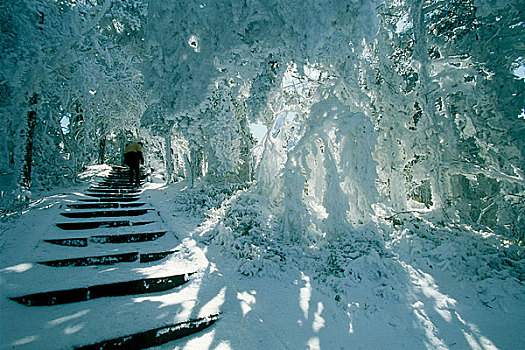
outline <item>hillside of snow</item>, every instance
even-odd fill
[[[162,247],[167,250],[176,249],[179,255],[159,266],[170,271],[189,269],[198,271],[188,288],[163,295],[136,296],[132,300],[143,307],[144,316],[158,309],[165,320],[184,317],[180,307],[202,314],[213,310],[222,312],[220,321],[204,332],[156,347],[160,349],[361,349],[381,348],[404,349],[520,349],[525,299],[523,249],[503,242],[499,236],[464,226],[445,224],[440,227],[424,220],[400,216],[395,220],[379,220],[376,224],[348,232],[344,239],[329,245],[312,242],[304,249],[278,238],[261,198],[249,188],[215,187],[202,183],[191,189],[185,181],[168,187],[154,175],[146,186],[141,198],[159,211],[162,224],[173,234],[173,242]],[[51,309],[44,307],[39,316],[31,319],[18,319],[20,305],[6,298],[19,291],[50,289],[42,285],[32,285],[32,272],[51,276],[49,268],[37,268],[34,262],[46,254],[59,257],[60,248],[47,244],[44,253],[41,238],[51,235],[60,207],[74,199],[85,185],[75,188],[63,188],[55,194],[35,201],[22,215],[10,217],[2,223],[0,280],[2,284],[2,349],[57,348],[53,337],[78,339],[77,343],[94,341],[104,334],[104,318],[112,319],[115,326],[122,323],[129,307],[116,300],[99,309],[103,299]],[[93,267],[79,274],[72,267],[71,286],[75,279],[86,280],[112,269]],[[134,321],[137,328],[146,327],[146,316]],[[160,273],[150,268],[136,271],[151,276]]]

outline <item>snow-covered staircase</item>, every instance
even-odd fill
[[[100,309],[115,303],[123,303],[131,325],[139,318],[144,319],[143,307],[134,308],[133,300],[119,298],[146,294],[168,292],[187,283],[196,271],[188,264],[177,264],[177,259],[169,260],[179,251],[165,247],[177,247],[177,237],[163,227],[154,208],[141,200],[141,189],[130,185],[126,168],[114,167],[109,176],[103,181],[91,187],[76,201],[67,205],[44,240],[45,244],[61,247],[52,250],[56,256],[50,256],[45,252],[35,253],[35,266],[19,278],[27,281],[16,281],[21,286],[26,286],[26,293],[8,297],[24,306],[24,317],[31,318],[33,309],[62,307],[99,298],[105,301],[96,305]],[[137,349],[151,347],[189,335],[207,328],[219,318],[218,314],[186,319],[181,322],[167,324],[156,321],[155,313],[151,313],[151,324],[145,324],[143,319],[141,329],[134,327],[123,329],[108,323],[110,330],[100,337],[93,335],[88,342],[78,343],[58,342],[60,348],[74,348],[97,349],[116,348]],[[102,271],[102,267],[113,267]],[[94,325],[97,330],[101,325]]]

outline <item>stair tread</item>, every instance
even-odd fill
[[[80,211],[85,210],[87,211],[92,210],[105,210],[109,209],[111,210],[118,209],[141,208],[146,206],[147,202],[133,202],[129,203],[123,202],[86,202],[84,203],[75,203],[67,204],[65,210],[76,210]],[[150,206],[149,208],[154,208]]]
[[[220,314],[216,313],[204,317],[196,318],[174,324],[166,325],[165,326],[123,336],[84,346],[77,348],[83,350],[111,348],[148,348],[181,338],[201,331],[213,325],[219,318]]]
[[[91,209],[77,210],[67,209],[59,214],[63,215],[62,216],[74,219],[81,218],[94,218],[92,219],[101,218],[119,218],[128,216],[137,218],[136,217],[145,215],[155,210],[154,208],[140,207],[142,208],[119,208]]]
[[[11,258],[9,268],[17,268],[16,273],[3,272],[0,295],[3,299],[3,311],[10,316],[10,322],[2,324],[3,343],[12,346],[25,339],[30,339],[25,347],[44,349],[83,347],[87,349],[111,346],[134,344],[139,347],[154,346],[203,329],[214,323],[218,319],[220,305],[207,303],[188,314],[188,305],[198,305],[200,283],[191,279],[177,288],[170,286],[180,283],[166,280],[177,276],[203,273],[205,260],[196,258],[193,251],[178,248],[181,243],[174,233],[165,230],[163,222],[152,207],[140,197],[143,191],[140,187],[130,185],[126,166],[118,168],[82,194],[75,193],[65,197],[66,206],[52,208],[56,221],[45,221],[44,230],[39,230],[38,244],[27,235],[20,241],[30,248],[18,257]],[[56,224],[68,225],[115,222],[148,223],[143,225],[66,230],[58,228]],[[124,237],[157,236],[156,240],[111,244],[93,243],[105,237],[120,239]],[[74,247],[51,244],[45,241],[55,239],[85,239],[89,244],[85,247]],[[30,295],[46,307],[28,307],[20,297],[27,299]],[[82,215],[91,213],[104,216],[85,217],[67,217],[62,214]],[[191,320],[201,325],[192,329]],[[19,303],[7,298],[18,298]],[[58,305],[61,298],[66,303]],[[135,293],[128,296],[126,290]]]
[[[129,295],[152,293],[168,290],[179,286],[185,283],[189,280],[189,276],[195,273],[195,271],[178,273],[174,275],[164,275],[137,279],[113,280],[111,282],[98,284],[82,284],[76,287],[37,291],[33,293],[19,296],[10,297],[10,299],[26,306],[48,306],[65,304],[88,301],[94,299],[106,297],[113,297]]]
[[[120,247],[125,247],[125,245],[138,244],[138,246],[143,247],[147,245],[146,243],[157,241],[166,236],[169,237],[166,232],[160,231],[154,232],[147,232],[120,234],[111,234],[91,235],[79,236],[81,235],[60,237],[46,239],[42,242],[64,247],[75,248],[79,248],[94,247],[95,250],[98,245],[103,245],[108,244],[117,246],[110,248],[115,251]],[[108,248],[99,248],[102,249],[110,249]],[[163,243],[167,240],[163,239]]]
[[[70,254],[66,257],[52,260],[39,261],[36,263],[48,266],[56,267],[75,266],[79,267],[88,266],[110,265],[122,263],[131,263],[135,262],[142,263],[161,260],[161,259],[177,252],[179,250],[159,251],[146,250],[148,252],[141,252],[136,249],[132,251],[126,251],[110,254],[93,255],[89,256],[76,254]],[[159,259],[153,260],[156,256]]]
[[[146,278],[158,278],[197,271],[197,267],[190,263],[183,254],[172,254],[163,259],[145,263],[136,262],[132,263],[122,263],[114,265],[72,266],[57,267],[44,265],[36,263],[41,260],[36,258],[28,270],[16,275],[4,275],[2,293],[9,297],[14,297],[50,291],[83,288],[90,285],[117,283]],[[163,247],[157,247],[160,251]],[[128,246],[127,251],[132,248]]]

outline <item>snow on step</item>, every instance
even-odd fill
[[[184,274],[197,269],[187,258],[187,255],[178,248],[178,244],[168,236],[153,242],[113,244],[95,244],[85,247],[72,247],[53,245],[43,242],[42,245],[46,244],[33,253],[33,258],[21,266],[25,266],[23,271],[16,273],[2,273],[2,292],[10,297],[38,293],[44,291],[82,288],[89,284],[102,284],[147,278],[161,278],[178,274]],[[134,253],[137,258],[133,261],[114,265],[98,264],[87,266],[75,266],[75,263],[80,263],[88,261],[93,258],[114,255],[125,254]],[[123,255],[123,259],[131,260],[135,258],[127,255]],[[55,264],[66,264],[58,268],[50,265]],[[37,262],[47,262],[41,265]]]
[[[176,252],[176,250],[172,250],[174,251],[159,252],[139,254],[139,252],[135,252],[86,257],[61,259],[57,260],[39,261],[38,263],[43,265],[56,267],[73,266],[82,266],[105,265],[111,265],[124,262],[133,262],[138,261],[141,263],[156,261],[160,260]]]
[[[98,198],[80,198],[79,201],[84,202],[133,202],[138,200],[140,198],[136,197],[102,197]]]
[[[86,194],[87,196],[96,197],[104,197],[123,198],[137,198],[139,194],[135,193],[116,193],[118,192],[110,193],[105,193],[91,192],[87,192]]]
[[[76,216],[72,219],[66,218],[64,222],[59,222],[54,225],[63,230],[85,230],[101,228],[114,228],[119,227],[142,226],[152,224],[158,220],[158,216],[153,213],[153,208],[133,209],[117,209],[109,211],[83,210],[67,210],[61,215],[66,216]],[[145,210],[141,215],[137,216],[138,210]],[[132,215],[126,215],[126,213],[130,213]],[[79,213],[77,214],[68,214],[70,213]],[[110,215],[112,211],[114,215]]]
[[[86,190],[86,195],[94,197],[99,197],[118,196],[122,197],[131,196],[137,196],[141,194],[141,191],[135,189],[125,188],[118,188],[114,189],[108,188],[92,188],[94,189],[90,189]]]
[[[99,185],[116,186],[114,187],[123,186],[131,186],[135,188],[133,189],[136,189],[141,186],[138,186],[134,183],[130,182],[129,180],[121,179],[122,180],[114,179],[107,179],[99,183]],[[140,183],[138,184],[143,185],[144,183],[144,181],[140,181]]]
[[[73,210],[69,208],[60,214],[66,217],[62,222],[54,224],[59,228],[63,230],[85,230],[101,228],[111,228],[137,226],[142,226],[152,224],[158,220],[158,216],[154,212],[154,208],[149,207],[137,209],[129,208],[118,208],[111,210],[101,210],[85,209]],[[112,203],[112,205],[119,205],[119,203]],[[97,203],[89,203],[92,205]]]
[[[122,175],[109,175],[109,176],[104,178],[105,181],[109,180],[113,180],[128,181],[130,180],[130,178],[129,174],[124,174]],[[144,178],[144,176],[141,177]]]
[[[147,232],[143,233],[124,234],[104,235],[96,235],[88,237],[75,237],[52,239],[45,239],[44,242],[58,245],[76,247],[87,247],[89,243],[102,244],[117,244],[152,241],[164,236],[165,232]]]
[[[141,182],[140,185],[136,185],[127,181],[120,181],[118,182],[103,182],[99,184],[94,188],[100,189],[104,189],[123,190],[121,189],[128,190],[136,190],[141,188],[141,186],[145,183]]]
[[[123,178],[116,178],[110,179],[112,178],[108,178],[104,180],[100,183],[115,184],[132,184],[129,179]],[[145,183],[143,182],[145,181],[140,181],[141,184]]]
[[[104,221],[85,221],[67,222],[57,223],[56,226],[64,230],[76,230],[91,229],[105,227],[112,228],[110,227],[131,226],[141,226],[150,224],[156,222],[152,220],[151,221],[147,221],[117,220],[106,220]]]
[[[120,179],[108,180],[91,188],[61,213],[55,207],[52,211],[65,217],[60,223],[45,221],[47,225],[35,226],[38,242],[21,238],[18,245],[27,245],[26,254],[11,259],[7,269],[2,270],[2,288],[0,293],[5,300],[3,310],[10,315],[10,322],[1,326],[6,336],[2,343],[22,349],[91,348],[142,348],[161,344],[205,329],[217,320],[219,314],[194,312],[192,320],[185,311],[187,303],[198,303],[198,282],[187,277],[205,267],[195,263],[194,252],[176,248],[181,243],[173,232],[165,230],[155,211],[140,199],[141,191],[127,181],[127,170]],[[169,300],[162,308],[154,301]],[[19,338],[24,333],[28,334],[26,338]]]
[[[10,299],[27,306],[47,306],[85,301],[98,298],[107,297],[112,297],[137,294],[152,293],[171,289],[186,283],[194,272],[158,278],[151,278],[120,282],[116,282],[64,290],[57,290],[30,294],[18,297],[11,297]]]
[[[140,217],[99,218],[77,218],[73,219],[65,218],[71,220],[57,224],[67,228],[64,229],[56,224],[49,228],[45,235],[44,239],[56,239],[70,237],[88,237],[96,235],[111,235],[166,231],[162,223],[154,217],[148,214]]]
[[[86,191],[90,192],[99,193],[109,193],[107,192],[114,193],[140,193],[140,190],[138,189],[115,188],[114,189],[108,188],[107,188],[90,188]]]
[[[93,209],[116,208],[124,208],[141,207],[146,205],[146,203],[142,202],[123,203],[117,202],[108,202],[104,203],[98,202],[92,203],[84,203],[68,204],[66,208],[77,209]]]
[[[134,216],[138,216],[146,214],[150,211],[155,210],[152,208],[146,208],[142,209],[132,209],[110,210],[102,210],[93,211],[95,210],[87,211],[66,211],[61,213],[61,215],[66,217],[73,218],[84,218],[107,217]]]
[[[122,189],[135,190],[138,188],[137,186],[130,183],[124,184],[112,184],[100,183],[98,184],[93,186],[90,188],[97,189],[109,189],[107,190],[116,189]]]
[[[90,345],[78,347],[77,349],[86,350],[111,349],[115,348],[128,349],[143,349],[162,344],[196,333],[209,327],[218,320],[220,314],[213,314],[208,316],[162,327],[109,340]]]

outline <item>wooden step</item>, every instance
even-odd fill
[[[129,175],[127,176],[115,178],[105,178],[101,181],[105,182],[114,183],[119,183],[123,182],[125,183],[129,183],[131,179],[130,179]]]
[[[102,197],[121,198],[138,198],[138,194],[134,193],[109,193],[111,194],[105,193],[90,192],[86,193],[87,196],[96,197]]]
[[[124,172],[112,173],[111,173],[104,177],[104,179],[113,178],[128,178],[129,180],[130,175],[129,170],[128,170]]]
[[[87,247],[89,243],[104,244],[119,244],[139,242],[146,242],[155,240],[164,236],[166,232],[154,232],[140,233],[126,234],[104,235],[96,235],[89,237],[77,237],[58,239],[44,239],[45,242],[57,245],[73,247]]]
[[[108,189],[107,191],[99,192],[94,192],[89,190],[85,192],[85,195],[91,197],[106,197],[120,198],[124,197],[125,198],[130,198],[137,197],[141,195],[141,191],[127,192],[122,192],[118,189]]]
[[[121,178],[128,177],[129,179],[129,168],[127,171],[111,173],[107,176],[105,177],[108,178]]]
[[[87,350],[112,349],[144,349],[170,342],[201,331],[213,325],[219,318],[220,314],[213,314],[206,317],[194,319],[184,322],[174,324],[112,339],[103,341],[95,344],[77,347],[76,349]]]
[[[136,188],[130,189],[120,189],[102,188],[90,188],[86,191],[98,193],[123,193],[138,193],[141,191],[137,189]]]
[[[128,183],[130,182],[122,183],[108,183],[104,182],[99,184],[99,188],[114,189],[134,189],[136,190],[141,188],[143,184],[143,183],[136,185],[138,184]]]
[[[109,209],[113,208],[117,209],[118,208],[130,208],[141,207],[147,204],[143,202],[136,202],[126,203],[128,202],[121,203],[107,202],[105,203],[97,202],[96,203],[92,203],[70,204],[67,205],[68,208],[77,209]]]
[[[92,211],[77,211],[65,212],[59,213],[63,216],[71,218],[85,218],[106,217],[110,217],[133,216],[138,216],[146,214],[149,211],[155,210],[152,208],[148,208],[144,209],[134,209],[114,210]]]
[[[148,253],[140,254],[140,258],[139,262],[142,263],[146,263],[163,259],[172,254],[178,251],[179,250],[173,250],[169,251],[161,252]]]
[[[126,185],[133,184],[128,177],[128,179],[121,178],[123,179],[106,179],[101,182],[102,184],[106,184],[110,185],[114,184],[119,185],[121,184]]]
[[[97,285],[87,287],[64,290],[59,290],[25,295],[18,297],[11,297],[10,299],[27,306],[47,306],[85,301],[98,298],[151,293],[168,290],[184,284],[189,280],[189,276],[195,272],[190,273],[157,278],[151,278],[128,281]]]
[[[141,263],[145,263],[160,260],[176,252],[175,249],[174,251],[170,251],[138,254],[138,252],[134,252],[108,255],[85,257],[64,259],[45,261],[38,262],[38,264],[54,267],[84,266],[105,265],[111,265],[119,263],[139,261]]]
[[[100,197],[96,198],[80,198],[79,201],[84,202],[97,202],[95,201],[104,202],[133,202],[139,200],[139,197]]]
[[[109,228],[127,226],[141,226],[153,223],[156,221],[141,221],[119,220],[111,221],[90,221],[72,222],[68,222],[56,223],[55,225],[60,228],[64,230],[82,230],[99,228],[104,227]]]
[[[104,265],[112,265],[117,263],[126,262],[132,262],[137,261],[139,256],[138,252],[130,252],[132,253],[127,253],[108,255],[86,257],[65,259],[56,260],[42,261],[38,262],[38,264],[54,267],[79,266]]]
[[[96,185],[91,187],[91,188],[104,189],[111,190],[118,189],[116,190],[125,189],[132,190],[136,190],[139,188],[138,186],[129,184],[130,185],[117,185],[119,186],[113,185],[102,184],[98,184]]]

